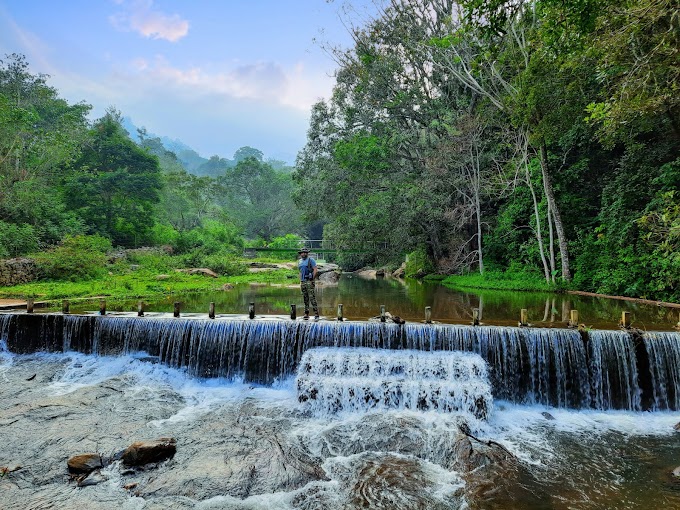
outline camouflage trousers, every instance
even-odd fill
[[[315,315],[318,315],[318,306],[315,293],[315,283],[312,279],[312,281],[301,281],[301,288],[303,296],[305,312],[307,314],[309,313],[309,309],[310,301]]]

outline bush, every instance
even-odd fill
[[[188,253],[200,249],[201,252],[207,254],[214,254],[224,252],[236,252],[242,250],[244,243],[239,231],[233,224],[215,221],[216,220],[206,220],[203,226],[187,231],[178,233],[177,237],[172,244],[177,253]]]
[[[35,258],[39,268],[48,279],[59,280],[71,280],[71,281],[92,279],[104,275],[107,257],[105,252],[112,248],[109,240],[98,235],[87,236],[81,235],[64,239],[61,245],[45,253],[38,254]]]
[[[408,254],[405,270],[406,277],[421,276],[434,272],[434,266],[426,253],[424,248],[420,248],[415,251]]]
[[[207,254],[199,250],[188,253],[176,258],[181,261],[180,265],[184,267],[203,267],[208,268],[219,274],[226,276],[242,275],[247,272],[246,266],[242,263],[234,259],[233,255],[227,253],[213,254]]]
[[[14,257],[38,250],[38,235],[34,227],[28,224],[23,224],[19,225],[0,221],[0,258]]]

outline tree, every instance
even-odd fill
[[[277,172],[269,165],[252,156],[242,160],[220,180],[227,194],[225,208],[231,212],[244,229],[246,235],[252,238],[259,237],[269,240],[274,237],[297,231],[301,228],[301,220],[300,215],[291,198],[293,183],[289,174]]]
[[[245,146],[238,149],[235,153],[233,159],[237,163],[249,158],[253,158],[261,162],[264,156],[260,150],[253,148],[249,146]]]
[[[105,116],[95,122],[81,155],[73,164],[77,171],[64,182],[65,202],[83,219],[90,233],[97,233],[108,238],[115,244],[133,246],[145,241],[154,222],[154,205],[159,202],[159,193],[162,183],[158,159],[132,141],[121,126],[119,113],[111,108]]]

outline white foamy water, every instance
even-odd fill
[[[316,415],[332,414],[341,411],[365,411],[379,409],[405,409],[436,410],[446,412],[461,412],[479,418],[486,418],[490,412],[493,404],[486,362],[479,355],[467,352],[451,351],[430,352],[411,350],[387,351],[383,349],[355,348],[315,348],[306,351],[301,359],[296,382],[298,397],[304,409]]]
[[[194,379],[184,371],[145,361],[143,353],[118,357],[100,357],[70,353],[64,354],[10,355],[5,375],[33,359],[32,364],[14,382],[47,394],[39,407],[32,411],[38,421],[31,428],[57,423],[59,417],[52,419],[69,401],[78,406],[80,390],[114,387],[116,392],[94,393],[92,413],[98,401],[115,414],[123,403],[143,417],[147,407],[172,409],[168,414],[147,419],[148,437],[169,434],[178,436],[178,458],[150,474],[151,479],[140,484],[142,495],[135,497],[121,487],[141,476],[123,477],[114,466],[102,472],[110,479],[95,487],[76,489],[61,478],[49,488],[59,506],[67,509],[76,494],[85,509],[88,501],[116,501],[115,508],[141,510],[170,486],[177,493],[196,484],[191,497],[154,503],[160,508],[199,508],[205,510],[291,510],[376,508],[381,509],[464,509],[466,488],[457,467],[451,464],[459,436],[458,426],[464,421],[481,441],[495,441],[509,449],[535,478],[530,484],[556,496],[547,496],[553,507],[517,499],[497,508],[576,508],[580,509],[647,508],[634,494],[644,484],[644,500],[662,501],[654,473],[642,469],[647,458],[666,450],[671,457],[680,453],[673,426],[680,421],[680,413],[578,410],[496,401],[494,412],[486,422],[465,415],[408,409],[345,411],[336,414],[311,417],[302,413],[292,377],[270,388],[218,379]],[[264,478],[270,475],[254,461],[280,452],[288,470],[295,470],[302,458],[318,464],[328,480],[303,480],[289,489],[258,493],[224,488],[230,472],[241,488],[251,483],[249,477],[237,478],[244,472]],[[119,449],[139,438],[125,435],[125,419],[108,430],[104,425],[75,433],[92,441],[111,436]],[[417,369],[409,370],[435,382],[453,373],[478,375],[479,369],[426,368],[424,363],[416,362]],[[373,377],[395,377],[388,361],[368,372]],[[60,367],[55,376],[40,382],[40,364]],[[323,368],[341,376],[349,370],[342,364]],[[226,474],[218,470],[233,459],[244,459]],[[213,475],[214,485],[199,485],[198,481]],[[184,473],[181,480],[163,478],[172,473]],[[0,493],[0,508],[16,508],[6,502]],[[56,453],[61,470],[66,452]],[[31,489],[38,496],[48,489],[36,486]],[[210,451],[194,461],[203,445]],[[78,427],[78,421],[67,421],[65,427]],[[4,453],[15,451],[22,446],[18,442]],[[49,408],[51,394],[59,407]],[[28,375],[39,373],[35,380],[26,383]],[[262,427],[272,432],[254,433]],[[0,465],[10,464],[10,460],[2,458]],[[391,367],[399,367],[396,357]],[[8,415],[6,423],[16,419]]]

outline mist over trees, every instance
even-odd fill
[[[91,107],[83,102],[72,105],[59,97],[58,91],[47,83],[48,76],[32,73],[24,56],[12,53],[0,60],[0,258],[34,253],[78,235],[92,235],[108,240],[112,246],[129,247],[169,245],[178,253],[210,245],[209,253],[239,251],[245,239],[265,241],[290,233],[304,234],[305,226],[299,220],[300,214],[292,199],[292,168],[279,161],[268,162],[261,151],[252,147],[242,147],[229,159],[214,155],[206,160],[181,142],[159,137],[135,126],[117,110],[110,108],[103,117],[90,122],[87,117]]]
[[[424,253],[439,273],[506,271],[532,275],[550,281],[571,281],[582,290],[671,299],[680,299],[680,106],[679,20],[674,3],[663,0],[505,1],[387,0],[376,19],[359,21],[350,28],[354,41],[352,49],[328,47],[339,66],[332,98],[314,105],[307,142],[296,163],[297,202],[309,218],[326,221],[324,236],[351,247],[374,240],[388,242],[389,250],[375,250],[363,262],[394,262],[403,252]]]

